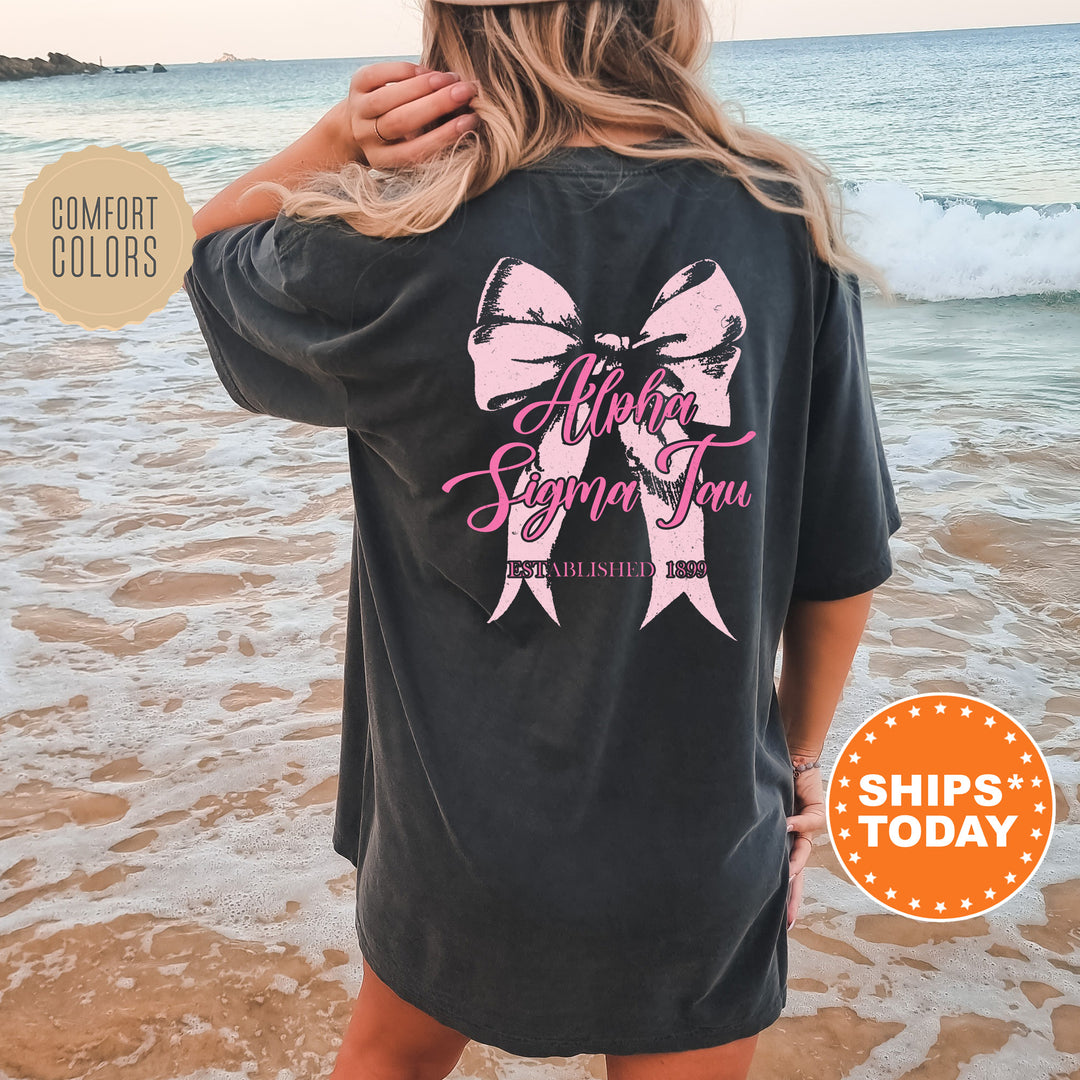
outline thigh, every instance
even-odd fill
[[[759,1035],[749,1037],[715,1047],[681,1052],[623,1056],[606,1054],[608,1080],[745,1080],[755,1052]]]
[[[442,1024],[399,997],[376,975],[365,960],[361,987],[331,1080],[441,1080],[453,1070],[469,1040],[466,1036]]]

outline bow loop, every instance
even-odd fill
[[[730,426],[729,384],[740,354],[735,342],[745,331],[745,318],[741,304],[725,274],[713,260],[699,260],[674,274],[660,292],[642,329],[642,338],[653,343],[661,360],[680,381],[683,390],[695,393],[698,406],[697,421],[715,426]]]

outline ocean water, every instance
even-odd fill
[[[0,85],[0,394],[4,403],[0,482],[0,1003],[30,1034],[0,1062],[0,1074],[169,1076],[299,1076],[329,1054],[359,980],[351,906],[352,869],[330,850],[352,509],[341,434],[239,412],[218,383],[184,294],[138,326],[89,333],[40,311],[11,264],[13,209],[40,169],[69,149],[119,143],[166,165],[195,207],[303,132],[341,96],[363,58],[333,60],[174,65],[166,74],[79,76]],[[716,44],[709,71],[715,90],[754,123],[820,155],[844,181],[848,238],[884,269],[900,299],[891,306],[866,292],[866,341],[878,413],[905,525],[892,539],[896,574],[882,587],[824,756],[830,761],[852,728],[887,701],[917,693],[959,691],[993,702],[1025,725],[1040,743],[1055,780],[1057,831],[1035,878],[1013,902],[942,940],[916,922],[892,938],[818,841],[792,951],[788,1013],[838,1056],[836,1005],[856,1010],[858,1031],[877,1033],[867,1057],[832,1061],[851,1080],[894,1080],[928,1058],[944,1012],[973,1015],[979,1080],[1063,1075],[1080,1064],[1056,1008],[1080,1008],[1072,961],[1080,902],[1076,869],[1080,813],[1080,148],[1080,25]],[[526,1068],[478,1051],[460,1065],[460,1076],[596,1076],[584,1062]],[[183,920],[205,962],[186,972],[151,942],[171,920]],[[209,982],[238,985],[248,997],[223,999],[212,1024],[181,990]],[[250,1018],[253,998],[280,1035],[271,1049]],[[95,1043],[102,1015],[122,1016],[108,1045]],[[171,1044],[175,1071],[161,1071],[159,1052]],[[38,1015],[64,1015],[63,1036]]]

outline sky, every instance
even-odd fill
[[[0,55],[28,57],[55,51],[107,65],[206,62],[229,52],[241,58],[282,59],[328,57],[416,56],[420,51],[421,0],[264,0],[169,0],[35,0],[31,3],[7,2],[0,32]],[[707,0],[717,40],[836,35],[1076,22],[1076,0],[1029,0],[1021,6],[1013,0],[908,0],[903,4],[869,4],[861,0]]]

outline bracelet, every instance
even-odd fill
[[[820,760],[812,762],[795,765],[792,762],[793,772],[793,778],[797,779],[800,773],[813,768],[820,768]]]

